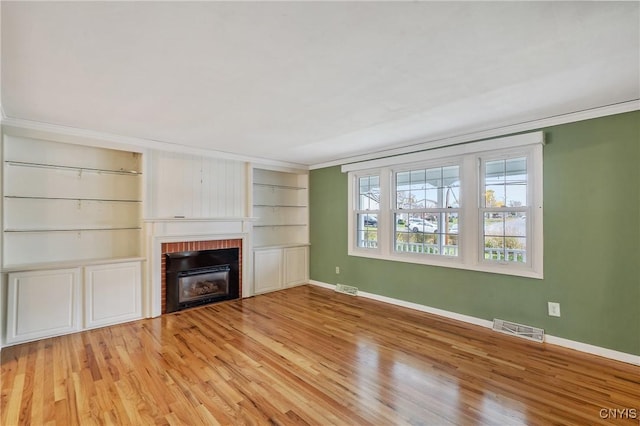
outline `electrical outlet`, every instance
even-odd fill
[[[340,274],[340,267],[338,266],[335,267],[335,272],[336,274]]]
[[[550,316],[559,317],[561,316],[560,311],[560,304],[556,302],[548,302],[548,315]]]

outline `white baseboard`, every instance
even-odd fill
[[[436,315],[488,328],[492,328],[493,322],[487,320],[414,303],[362,291],[358,291],[358,296],[367,298]],[[546,334],[545,339],[546,343],[555,345],[627,363],[640,366],[640,356],[626,353],[609,349]],[[309,283],[316,286],[334,290],[335,285],[313,280],[310,280]]]

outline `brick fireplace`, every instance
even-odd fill
[[[221,239],[219,240],[187,241],[175,242],[169,242],[161,243],[160,275],[161,279],[161,314],[167,313],[167,306],[166,302],[167,298],[166,287],[167,287],[166,278],[166,263],[165,254],[189,251],[214,250],[220,249],[239,248],[239,267],[242,271],[242,261],[243,257],[242,252],[242,239]],[[239,294],[242,295],[242,274],[240,274],[239,281]]]

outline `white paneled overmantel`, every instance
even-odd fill
[[[191,219],[214,218],[240,218],[246,216],[247,172],[247,163],[241,161],[166,151],[150,150],[146,156],[145,167],[148,176],[146,188],[145,216],[149,218],[184,218]]]

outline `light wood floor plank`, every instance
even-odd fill
[[[144,320],[11,347],[1,350],[0,425],[127,425],[267,425],[564,425],[640,425],[640,368],[554,346],[526,341],[428,314],[310,286],[303,286],[251,298],[221,303]],[[601,418],[601,410],[628,410],[628,418]]]

